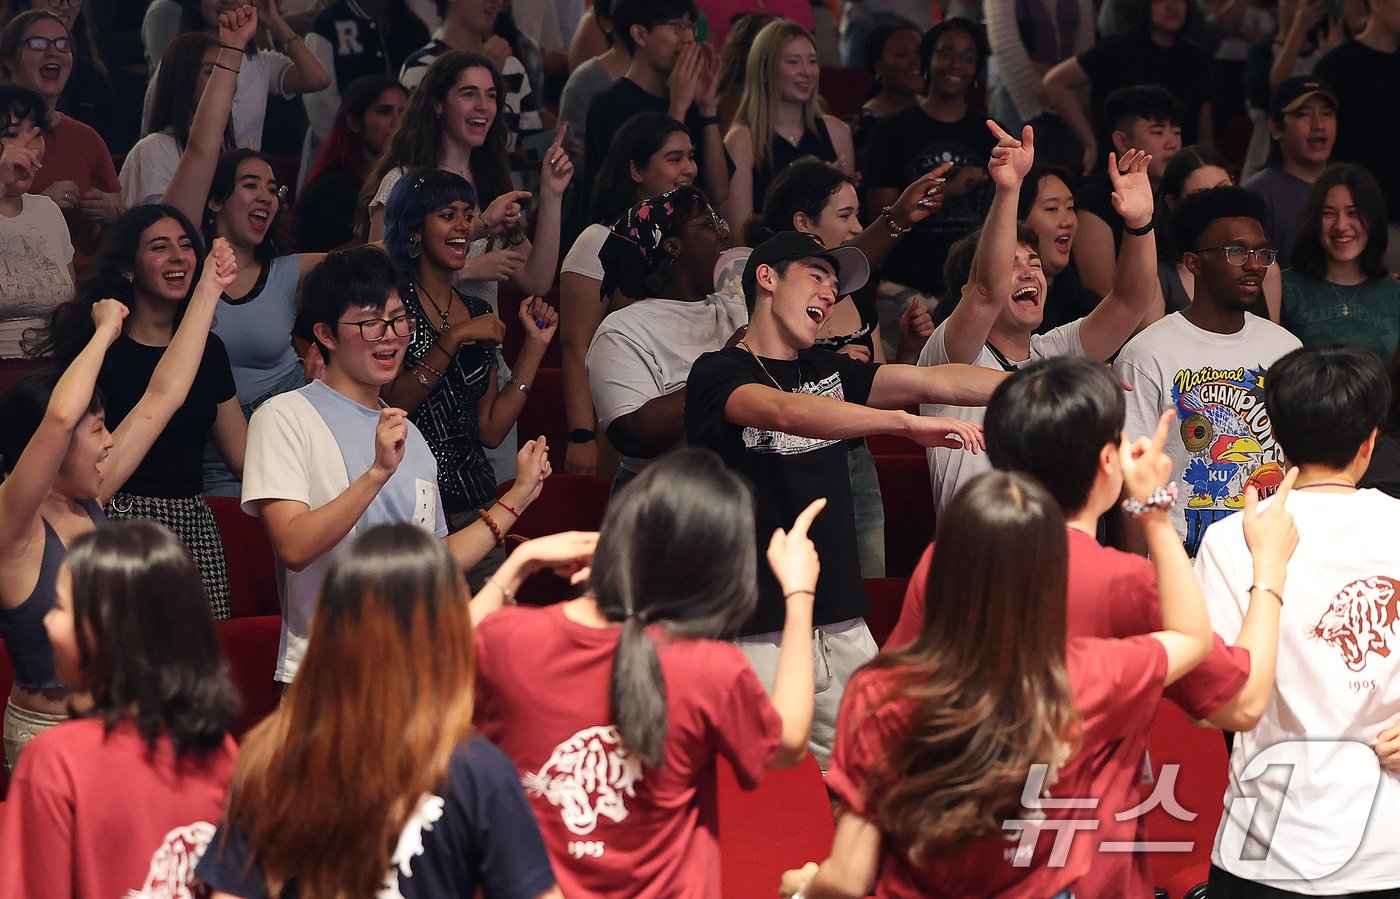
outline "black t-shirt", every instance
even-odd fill
[[[860,570],[845,440],[816,439],[735,425],[726,418],[725,407],[734,390],[749,384],[772,385],[760,364],[744,348],[728,347],[698,357],[688,377],[685,417],[688,444],[713,450],[751,483],[755,498],[756,543],[761,561],[775,528],[790,528],[797,515],[819,496],[829,501],[808,532],[822,560],[816,591],[814,621],[819,626],[866,615],[868,605]],[[779,384],[800,384],[802,393],[865,404],[878,367],[828,350],[812,349],[801,352],[795,362],[764,358],[763,364]],[[759,606],[743,630],[744,635],[779,631],[784,627],[785,605],[780,586],[767,563],[759,561]]]
[[[1072,261],[1060,274],[1056,275],[1048,290],[1042,323],[1035,333],[1043,334],[1088,315],[1096,309],[1102,298],[1084,286]]]
[[[410,818],[392,858],[395,865],[388,873],[404,899],[435,899],[439,897],[472,897],[482,888],[487,896],[529,899],[551,888],[555,880],[534,815],[525,799],[514,764],[485,738],[475,735],[456,749],[449,764],[446,781],[431,795],[426,795]],[[214,889],[248,897],[268,897],[264,875],[255,858],[250,861],[246,835],[221,826],[198,864],[197,876]],[[299,893],[294,878],[283,891],[283,899],[294,899]]]
[[[1337,136],[1332,159],[1362,165],[1375,175],[1382,188],[1391,222],[1400,221],[1400,168],[1396,162],[1394,149],[1400,142],[1400,69],[1400,52],[1383,52],[1372,49],[1353,39],[1332,50],[1317,62],[1313,75],[1331,84],[1341,110],[1337,117]]]
[[[137,496],[171,498],[200,496],[203,488],[202,466],[205,446],[214,423],[218,404],[236,397],[236,388],[225,347],[216,335],[210,333],[194,380],[184,401],[121,490]],[[142,398],[166,348],[141,345],[123,333],[107,353],[97,381],[105,397],[105,414],[108,427],[114,430]]]
[[[1105,38],[1078,56],[1077,60],[1091,81],[1091,110],[1096,120],[1101,118],[1106,97],[1119,87],[1157,83],[1178,98],[1186,109],[1182,123],[1182,145],[1196,143],[1201,108],[1209,99],[1210,60],[1197,47],[1179,38],[1171,48],[1164,48],[1154,43],[1143,30],[1124,35]],[[1098,138],[1101,157],[1105,160],[1111,147],[1106,123],[1100,121]]]
[[[1098,217],[1109,226],[1113,234],[1115,257],[1121,246],[1125,223],[1122,218],[1112,206],[1111,197],[1113,187],[1107,174],[1094,174],[1085,178],[1074,192],[1075,208],[1081,212],[1088,212]]]
[[[1363,488],[1376,488],[1393,497],[1400,498],[1400,435],[1392,433],[1382,435],[1377,439],[1370,465],[1357,485]]]
[[[964,166],[987,167],[995,143],[982,114],[970,110],[961,120],[946,123],[932,118],[918,105],[882,119],[875,126],[866,152],[862,183],[865,188],[892,188],[900,192],[922,175],[948,161],[954,165],[944,176],[950,183]],[[990,206],[992,186],[989,180],[958,196],[949,196],[939,213],[920,223],[892,249],[880,269],[880,277],[915,288],[932,297],[943,294],[943,267],[950,245],[983,223]]]
[[[296,203],[296,224],[299,252],[328,252],[353,241],[359,194],[363,185],[342,169],[334,168],[326,171],[304,187]]]

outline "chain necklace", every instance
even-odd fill
[[[421,292],[429,301],[432,306],[439,315],[441,320],[441,331],[447,331],[451,329],[450,314],[456,294],[455,289],[449,287],[449,298],[446,310],[439,306],[433,297],[422,284],[414,285],[417,292]]]
[[[1340,315],[1348,318],[1351,314],[1350,304],[1355,303],[1360,289],[1365,285],[1364,281],[1354,285],[1340,285],[1331,281],[1327,281],[1334,299],[1340,306]],[[1342,287],[1348,288],[1344,295]]]
[[[748,352],[758,364],[767,378],[780,391],[787,392],[800,393],[802,380],[799,360],[793,359],[797,369],[797,387],[791,389],[783,387],[773,376],[764,363],[762,359],[752,348],[745,339],[740,339],[736,344]]]

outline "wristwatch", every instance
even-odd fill
[[[577,428],[569,431],[567,436],[568,442],[578,444],[590,442],[596,439],[596,433],[593,429]]]

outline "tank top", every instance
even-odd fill
[[[0,610],[0,635],[14,668],[14,683],[28,690],[48,689],[65,686],[56,676],[53,654],[43,622],[45,616],[55,603],[55,590],[58,573],[67,555],[67,548],[51,525],[41,518],[45,539],[39,575],[30,597],[16,607]],[[108,521],[100,505],[93,499],[80,499],[79,503],[97,527]]]
[[[797,144],[793,145],[775,133],[771,139],[771,158],[767,165],[755,165],[753,175],[753,210],[762,211],[766,193],[776,175],[798,160],[810,156],[824,162],[837,162],[837,153],[830,137],[825,119],[819,117],[814,130],[806,130]]]

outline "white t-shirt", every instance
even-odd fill
[[[601,250],[610,232],[610,228],[604,224],[591,224],[578,236],[566,255],[561,265],[561,273],[573,273],[582,275],[601,282],[604,276],[604,272],[600,257]]]
[[[289,99],[294,95],[284,89],[284,76],[293,64],[288,56],[274,51],[258,50],[251,57],[245,55],[241,61],[231,113],[232,130],[236,148],[261,149],[268,95],[277,95]],[[151,115],[159,69],[158,64],[152,71],[144,101],[141,130],[144,136],[149,133]]]
[[[249,422],[241,501],[245,512],[257,516],[259,500],[295,500],[315,510],[334,500],[373,465],[379,412],[356,403],[318,380],[301,389],[273,397],[259,407]],[[378,524],[413,523],[443,538],[448,533],[439,496],[436,462],[421,432],[409,421],[407,447],[398,469],[382,488],[349,533]],[[278,562],[278,580],[283,613],[282,635],[275,680],[291,683],[304,655],[317,597],[331,561],[339,545],[296,573]]]
[[[605,316],[590,345],[586,361],[593,401],[600,428],[605,431],[614,420],[637,410],[651,400],[684,388],[695,360],[702,354],[721,349],[747,320],[747,312],[741,301],[738,305],[713,294],[698,302],[648,298]],[[620,456],[622,466],[637,473],[652,461]]]
[[[1116,372],[1132,389],[1126,395],[1127,412],[1125,429],[1130,439],[1153,434],[1163,411],[1175,407],[1180,425],[1169,438],[1164,451],[1172,458],[1181,495],[1172,512],[1174,524],[1190,555],[1195,556],[1207,527],[1243,507],[1246,484],[1256,484],[1262,496],[1270,496],[1284,475],[1284,456],[1274,440],[1263,398],[1263,378],[1270,364],[1302,344],[1284,329],[1260,317],[1246,314],[1243,328],[1234,335],[1201,330],[1179,313],[1170,314],[1142,331],[1124,346],[1115,365]]]
[[[1381,770],[1372,747],[1378,734],[1400,720],[1400,500],[1370,488],[1346,494],[1296,491],[1287,498],[1300,540],[1288,565],[1279,630],[1276,685],[1267,710],[1256,729],[1236,735],[1230,764],[1231,776],[1212,862],[1245,879],[1309,895],[1335,895],[1400,888],[1400,862],[1393,825],[1400,820],[1400,773]],[[1239,515],[1214,524],[1206,534],[1195,564],[1215,631],[1229,644],[1238,637],[1248,605],[1253,570]]]
[[[123,203],[129,208],[141,204],[160,203],[172,180],[180,159],[181,153],[174,135],[167,130],[146,135],[135,144],[125,158],[119,176]]]
[[[985,452],[974,454],[965,450],[936,447],[926,449],[934,498],[937,510],[946,506],[961,485],[992,469]],[[1061,326],[1043,335],[1032,335],[1029,359],[1009,362],[1012,367],[1018,369],[1038,360],[1048,358],[1085,355],[1080,336],[1083,318]],[[948,323],[944,322],[931,335],[920,354],[917,364],[923,367],[950,363],[946,345],[946,334]],[[947,416],[981,425],[985,416],[985,406],[965,407],[942,404],[921,404],[920,414],[926,416]],[[971,364],[993,370],[1004,370],[1003,366],[985,344]]]
[[[60,209],[51,199],[42,195],[24,194],[21,198],[21,212],[15,217],[0,216],[0,358],[20,358],[23,354],[19,345],[24,331],[43,324],[54,307],[73,298],[74,286],[69,269],[74,253],[67,224]]]

